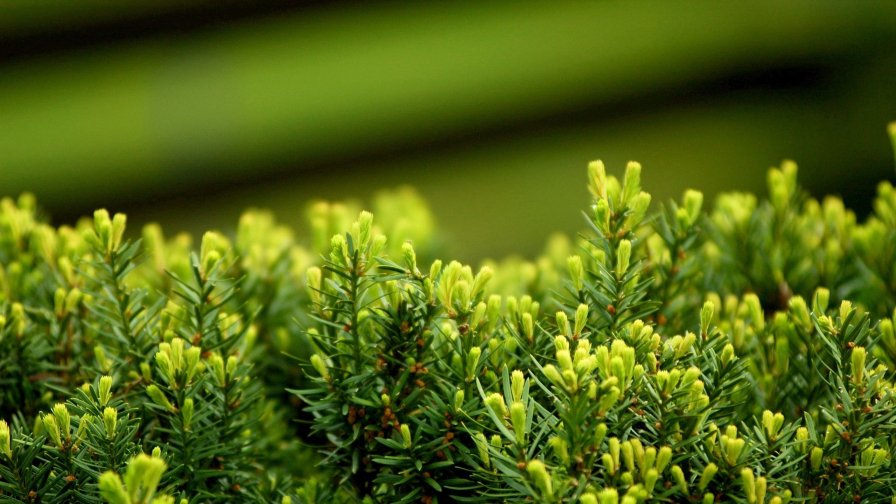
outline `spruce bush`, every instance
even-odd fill
[[[587,231],[576,239],[554,238],[534,262],[509,260],[480,267],[435,259],[439,246],[424,201],[407,191],[384,196],[375,203],[380,219],[339,204],[315,203],[308,212],[310,235],[301,240],[263,211],[246,212],[232,236],[209,231],[195,248],[189,236],[166,237],[155,224],[128,236],[125,216],[101,210],[74,226],[50,227],[30,195],[0,201],[0,466],[0,502],[41,503],[369,502],[373,503],[522,502],[603,504],[649,502],[896,502],[896,205],[896,191],[888,181],[879,184],[871,215],[860,220],[836,197],[814,200],[797,185],[797,166],[789,161],[768,172],[768,199],[741,193],[724,194],[705,212],[702,193],[691,190],[651,211],[651,196],[641,189],[639,164],[629,163],[620,181],[598,161],[588,166]]]

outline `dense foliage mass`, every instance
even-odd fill
[[[231,239],[214,231],[204,235],[196,253],[188,236],[165,237],[157,226],[147,226],[140,237],[126,238],[124,216],[101,211],[74,227],[53,228],[43,222],[31,196],[0,202],[0,417],[0,502],[52,503],[295,502],[571,502],[592,503],[681,502],[896,502],[896,391],[896,189],[881,182],[871,216],[861,222],[834,197],[818,202],[799,189],[792,162],[768,172],[769,200],[738,193],[721,195],[707,214],[696,190],[649,213],[651,196],[640,189],[640,166],[631,162],[620,181],[595,162],[589,166],[588,231],[576,240],[556,237],[536,261],[509,260],[479,268],[434,259],[438,245],[426,206],[409,191],[384,196],[353,222],[348,206],[319,203],[309,209],[310,239],[304,245],[263,211],[245,213]]]

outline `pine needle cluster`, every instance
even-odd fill
[[[796,165],[788,161],[769,171],[767,200],[743,193],[722,194],[708,210],[698,190],[657,207],[641,186],[641,166],[631,162],[619,179],[595,161],[588,168],[587,230],[575,239],[555,238],[539,259],[472,266],[435,259],[438,243],[425,202],[407,190],[377,201],[377,217],[336,204],[315,204],[308,212],[310,235],[304,241],[261,210],[245,213],[232,236],[207,232],[195,249],[188,235],[167,237],[154,224],[131,236],[124,216],[100,210],[74,227],[47,225],[30,195],[0,201],[0,450],[0,502],[155,504],[222,502],[343,503],[526,502],[604,504],[655,502],[782,504],[793,502],[896,502],[896,188],[881,182],[869,217],[860,220],[835,197],[815,200],[798,186]]]

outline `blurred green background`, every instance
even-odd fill
[[[244,207],[268,207],[301,230],[305,205],[314,198],[369,200],[378,189],[412,184],[431,204],[451,255],[467,260],[538,253],[551,231],[574,232],[582,227],[581,208],[586,204],[585,169],[588,160],[601,158],[618,174],[630,158],[643,162],[645,187],[658,201],[677,196],[689,185],[711,194],[731,188],[764,192],[765,169],[788,157],[800,163],[802,183],[814,194],[838,193],[860,212],[866,211],[877,180],[893,177],[894,158],[885,125],[896,118],[896,2],[758,2],[420,3],[130,0],[126,2],[14,0],[4,2],[0,16],[0,197],[32,190],[56,223],[70,222],[100,206],[127,213],[134,225],[157,219],[169,230],[231,229]]]

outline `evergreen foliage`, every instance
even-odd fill
[[[599,504],[649,502],[896,502],[896,388],[896,189],[882,181],[869,218],[859,220],[838,198],[813,199],[797,186],[797,167],[789,161],[768,172],[768,200],[738,193],[721,195],[707,212],[697,190],[650,211],[651,195],[641,190],[640,165],[630,162],[621,179],[608,175],[600,161],[588,168],[587,230],[578,239],[554,238],[539,259],[472,266],[435,259],[438,244],[425,203],[408,190],[377,199],[374,215],[337,204],[316,203],[309,210],[310,237],[304,244],[266,212],[250,211],[242,217],[232,239],[214,231],[205,234],[195,251],[188,236],[166,237],[152,224],[131,238],[123,215],[100,210],[74,227],[50,227],[29,195],[0,201],[0,420],[0,502],[44,503],[365,502],[526,502]]]

